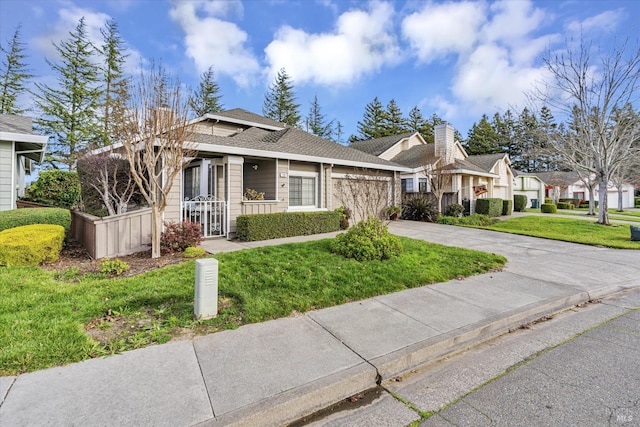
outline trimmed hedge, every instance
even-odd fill
[[[261,214],[241,215],[237,217],[236,226],[236,237],[241,240],[247,241],[266,240],[270,239],[331,232],[340,230],[340,223],[341,215],[334,211],[323,211],[321,212],[289,212],[265,214]]]
[[[460,217],[444,216],[439,217],[437,221],[438,224],[452,225],[471,226],[487,226],[492,225],[500,221],[495,218],[489,218],[488,216],[475,213],[473,215]]]
[[[58,260],[64,239],[65,231],[63,227],[59,225],[43,224],[36,224],[16,227],[0,232],[0,265],[9,266],[19,265],[20,266],[34,266],[44,263],[51,263]]]
[[[514,206],[514,211],[521,212],[525,211],[528,201],[528,199],[526,195],[514,195],[514,201],[513,208]]]
[[[511,200],[503,200],[502,203],[502,215],[511,215],[513,210],[512,208],[513,206],[513,201]]]
[[[475,212],[482,215],[486,215],[490,217],[498,217],[501,215],[503,207],[502,199],[498,198],[487,198],[485,199],[477,199]]]
[[[544,213],[557,213],[557,208],[555,204],[548,204],[546,203],[541,205],[541,212]]]
[[[640,208],[640,196],[636,196],[635,198],[634,196],[634,204],[635,208]]]
[[[26,189],[24,199],[31,201],[68,209],[75,207],[79,204],[81,197],[81,188],[78,173],[59,170],[45,170],[38,173],[38,179],[30,184]]]
[[[575,208],[575,205],[571,203],[565,202],[558,202],[557,207],[559,209],[568,209],[570,210]]]
[[[544,202],[544,204],[555,204],[554,199],[549,197],[545,197]]]
[[[558,206],[559,208],[559,203],[564,202],[564,203],[573,204],[574,206],[574,207],[579,205],[581,200],[577,198],[560,198],[559,201]]]
[[[0,212],[0,231],[16,227],[35,224],[51,224],[63,226],[65,233],[69,231],[71,223],[71,214],[68,209],[58,208],[25,208]]]

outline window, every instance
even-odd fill
[[[401,179],[401,191],[404,192],[412,192],[414,191],[413,186],[413,179]]]
[[[427,178],[419,178],[419,192],[423,193],[427,193],[428,189],[427,191]]]
[[[290,176],[289,181],[289,206],[304,207],[316,207],[316,177],[296,176]]]
[[[199,195],[200,195],[200,166],[195,166],[197,167],[192,167],[185,170],[184,195],[185,198],[191,199]]]

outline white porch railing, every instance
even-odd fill
[[[186,198],[182,205],[183,219],[201,224],[203,238],[222,236],[226,236],[225,221],[226,204],[224,200],[220,200],[213,196],[198,196],[190,200]]]

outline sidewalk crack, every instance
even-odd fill
[[[2,398],[0,401],[0,408],[2,407],[8,396],[12,388],[16,382],[18,378],[18,376],[17,376],[15,377],[14,377],[11,383],[2,397]]]
[[[199,359],[197,350],[196,350],[193,339],[192,341],[191,339],[191,343],[201,375],[202,380],[205,388],[210,406],[213,416],[214,419],[217,419],[215,411],[213,405],[211,395],[208,388],[207,383],[204,377],[204,372],[203,374],[202,366]]]

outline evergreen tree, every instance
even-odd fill
[[[209,113],[213,113],[222,111],[223,107],[220,101],[222,96],[219,94],[220,90],[219,86],[215,80],[212,66],[207,71],[201,75],[201,78],[198,90],[193,93],[189,100],[189,105],[191,109],[199,117]]]
[[[265,95],[262,112],[264,116],[279,122],[287,124],[295,127],[299,127],[301,118],[298,112],[300,105],[295,103],[296,99],[291,79],[287,74],[283,67],[278,73],[273,84],[269,87],[269,91]]]
[[[359,133],[358,137],[353,136],[349,139],[352,140],[356,139],[365,140],[387,136],[386,129],[387,117],[388,113],[384,108],[382,104],[376,96],[373,101],[366,105],[364,115],[362,121],[357,121],[357,129]]]
[[[498,145],[499,136],[491,124],[486,114],[484,114],[478,124],[474,123],[471,129],[470,129],[466,143],[466,150],[469,155],[491,154],[500,152],[500,148]]]
[[[104,62],[102,69],[102,84],[104,89],[102,95],[102,116],[100,119],[102,131],[101,140],[97,142],[102,145],[110,145],[113,141],[113,112],[119,99],[126,87],[126,80],[123,70],[126,58],[129,56],[124,53],[124,42],[119,33],[118,26],[114,20],[110,20],[101,31],[103,39],[103,43],[99,51],[103,58]]]
[[[537,144],[537,140],[539,133],[539,125],[536,115],[532,113],[525,107],[518,117],[516,125],[516,138],[518,142],[518,155],[509,153],[512,160],[512,165],[518,170],[526,172],[532,172],[536,170],[534,159],[538,152]]]
[[[532,162],[532,172],[548,171],[559,170],[559,162],[548,143],[548,138],[552,137],[558,126],[549,108],[544,106],[540,109],[539,116],[539,131],[536,136],[535,153],[531,158]]]
[[[33,77],[26,68],[27,66],[24,61],[26,57],[24,53],[25,48],[25,44],[21,42],[20,37],[21,26],[17,26],[13,36],[6,47],[0,46],[0,50],[5,56],[2,61],[2,68],[0,76],[0,114],[13,114],[18,115],[22,114],[26,111],[17,105],[17,97],[26,90],[25,85],[26,81]]]
[[[419,108],[415,105],[409,113],[407,122],[407,126],[408,130],[421,133],[420,134],[427,143],[433,143],[434,141],[433,126],[431,122],[426,120],[423,116]]]
[[[516,124],[511,111],[508,110],[501,115],[496,112],[493,118],[492,125],[498,136],[497,144],[501,152],[508,153],[511,159],[517,158],[522,155],[522,150],[518,145],[515,135],[515,126]]]
[[[336,142],[340,144],[344,144],[343,138],[344,134],[343,124],[339,121],[337,121],[335,131],[335,135],[334,142]]]
[[[386,114],[383,123],[384,131],[383,131],[385,135],[396,135],[401,134],[407,131],[408,127],[405,119],[402,114],[401,110],[393,98],[387,105]]]
[[[55,168],[65,167],[72,172],[76,167],[76,161],[80,153],[89,146],[96,143],[100,140],[102,132],[97,120],[96,114],[102,93],[99,83],[99,70],[94,61],[95,48],[88,39],[84,17],[82,18],[74,30],[69,33],[69,39],[53,44],[62,59],[57,63],[47,62],[57,75],[58,87],[52,87],[42,84],[37,84],[36,104],[42,113],[36,121],[36,125],[42,133],[51,137],[47,147],[46,160]]]
[[[326,118],[321,112],[320,106],[316,95],[311,105],[309,113],[306,119],[307,131],[322,138],[331,139],[333,132],[333,121],[326,123]]]

